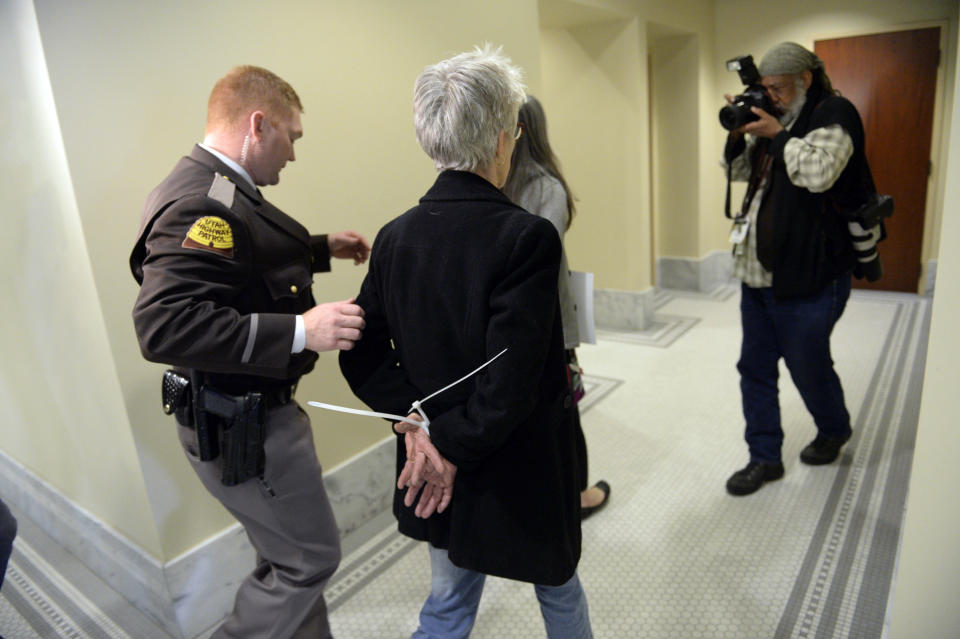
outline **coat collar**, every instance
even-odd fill
[[[422,198],[419,202],[434,201],[466,201],[487,200],[512,205],[512,201],[500,190],[484,178],[471,172],[452,170],[445,170],[439,174],[434,184]]]
[[[198,145],[195,145],[190,154],[190,158],[212,171],[228,177],[244,195],[254,203],[254,210],[259,214],[268,219],[305,243],[309,244],[309,231],[297,221],[265,200],[260,191],[254,187],[228,165]]]

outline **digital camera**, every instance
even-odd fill
[[[877,251],[877,243],[887,237],[883,220],[891,216],[894,209],[893,198],[889,195],[874,194],[858,209],[851,212],[841,211],[841,215],[847,220],[848,229],[858,262],[854,270],[854,276],[872,282],[877,281],[883,274],[882,262]]]
[[[723,107],[719,113],[719,119],[722,126],[728,130],[737,129],[750,122],[760,118],[751,111],[751,107],[756,106],[771,114],[775,114],[776,110],[771,102],[765,89],[760,83],[761,76],[755,65],[751,54],[727,60],[726,65],[728,71],[737,71],[742,82],[747,88],[740,94],[733,98],[733,102]]]

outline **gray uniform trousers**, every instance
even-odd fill
[[[331,637],[323,589],[339,564],[341,555],[338,529],[323,483],[308,417],[294,400],[267,411],[265,442],[266,463],[263,480],[252,479],[236,486],[224,486],[220,481],[220,459],[202,463],[198,458],[195,431],[179,425],[180,439],[188,458],[204,485],[243,525],[257,554],[257,567],[242,583],[237,593],[234,608],[211,639],[324,639]]]

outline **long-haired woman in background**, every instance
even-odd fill
[[[541,103],[529,94],[519,113],[518,123],[523,129],[523,134],[517,141],[512,155],[511,170],[503,190],[514,202],[533,214],[548,219],[555,227],[562,240],[575,214],[574,200],[560,170],[558,162],[549,144],[545,115]],[[574,395],[578,400],[583,390],[575,349],[580,341],[575,300],[570,284],[570,276],[565,250],[560,265],[558,286],[565,346]],[[577,414],[577,453],[579,464],[577,480],[581,491],[581,507],[582,519],[587,517],[606,505],[610,492],[609,484],[602,480],[588,488],[586,443]]]

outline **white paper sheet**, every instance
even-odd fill
[[[594,274],[589,272],[570,271],[570,286],[575,299],[580,342],[583,343],[596,344],[594,313],[594,303],[593,290]]]

